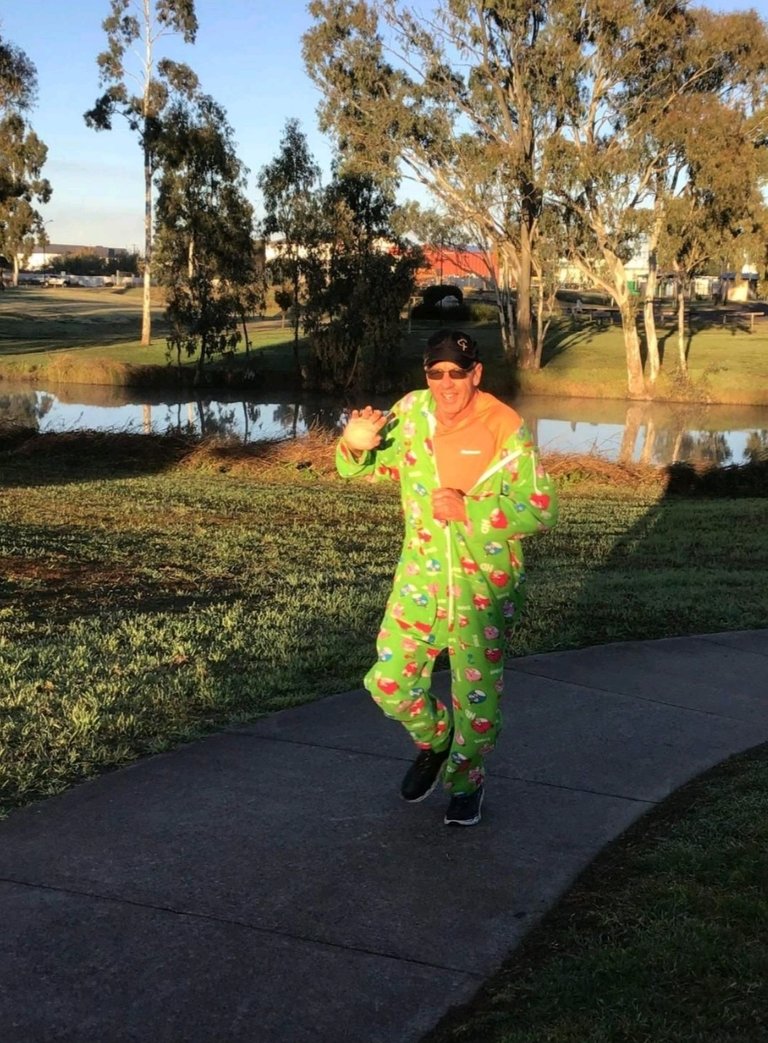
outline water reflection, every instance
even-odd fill
[[[612,460],[662,465],[681,460],[699,464],[729,464],[768,458],[768,407],[676,405],[605,400],[528,397],[512,402],[526,419],[544,451],[594,453]],[[308,398],[298,401],[272,395],[269,402],[217,394],[213,397],[175,398],[166,392],[146,393],[123,388],[69,385],[45,392],[23,385],[0,384],[0,424],[9,422],[49,432],[84,429],[166,433],[174,432],[247,441],[299,436],[314,426],[331,432],[340,430],[347,406],[336,399]],[[386,408],[390,400],[373,403]]]

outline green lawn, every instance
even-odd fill
[[[0,378],[60,382],[106,384],[151,384],[175,380],[175,372],[169,371],[162,301],[156,291],[153,298],[153,339],[151,345],[142,348],[140,341],[142,290],[137,288],[120,291],[110,288],[55,288],[21,287],[0,293]],[[291,330],[278,321],[255,318],[247,324],[252,346],[259,355],[261,368],[282,372],[292,368]],[[245,352],[241,351],[235,365],[248,365]],[[182,359],[183,368],[192,369],[196,360]]]
[[[156,297],[153,344],[145,349],[139,345],[141,290],[137,287],[122,293],[110,289],[24,287],[0,294],[0,379],[32,379],[38,382],[142,385],[172,382],[178,378],[168,369],[161,299]],[[617,325],[602,328],[564,318],[553,324],[541,372],[511,373],[503,355],[498,327],[494,322],[465,324],[479,341],[485,368],[485,388],[507,395],[517,389],[536,394],[622,399],[626,397],[626,371],[622,332]],[[659,329],[660,347],[666,359],[656,393],[656,398],[768,405],[768,318],[757,325],[755,334],[722,323],[721,313],[710,309],[694,326],[688,339],[690,383],[682,384],[677,373],[675,331],[667,325]],[[254,350],[248,360],[242,351],[209,369],[209,382],[222,384],[243,379],[260,388],[294,381],[294,368],[291,331],[275,321],[254,320],[248,324]],[[425,339],[442,324],[436,321],[403,322],[401,385],[423,382],[420,361]]]
[[[0,687],[8,711],[1,721],[0,797],[6,808],[54,791],[84,776],[211,728],[358,685],[373,650],[374,636],[399,548],[400,504],[389,490],[328,480],[315,465],[286,464],[267,478],[232,468],[231,458],[212,456],[211,473],[178,464],[173,443],[139,437],[39,436],[20,450],[3,452],[0,485]],[[762,626],[768,617],[768,544],[764,538],[764,500],[752,498],[710,500],[661,496],[652,484],[646,491],[608,486],[587,487],[576,477],[563,485],[563,522],[551,535],[529,541],[530,609],[511,646],[514,655],[609,641]]]

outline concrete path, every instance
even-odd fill
[[[412,1043],[452,1005],[466,1001],[604,845],[681,784],[727,756],[768,740],[768,630],[607,646],[520,659],[507,672],[506,731],[493,758],[482,824],[472,829],[448,829],[441,823],[446,798],[437,791],[427,802],[409,807],[398,798],[399,781],[413,754],[409,739],[359,691],[342,694],[198,742],[99,778],[0,821],[0,1033],[1,1043],[231,1043]]]

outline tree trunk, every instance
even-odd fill
[[[687,378],[688,374],[686,353],[685,346],[685,302],[683,281],[682,278],[678,278],[676,287],[677,295],[677,330],[678,352],[678,362],[681,373]]]
[[[145,240],[144,249],[143,298],[141,346],[148,346],[151,342],[151,270],[152,248],[152,164],[149,146],[145,144],[144,151],[144,186],[145,190],[144,223]],[[145,119],[145,137],[147,133],[147,123]]]
[[[496,296],[503,350],[505,358],[513,362],[515,357],[514,327],[514,323],[509,302],[502,297],[502,292],[497,288]]]
[[[298,281],[295,279],[293,287],[293,330],[294,334],[293,347],[294,364],[297,382],[301,384],[301,371],[299,351],[299,296]]]
[[[512,310],[509,286],[509,259],[500,251],[499,256],[499,276],[494,278],[494,293],[496,297],[496,306],[499,311],[499,324],[501,328],[501,338],[504,349],[504,358],[513,366],[516,358],[514,335],[515,326],[514,317]]]
[[[243,329],[245,353],[246,357],[248,357],[250,353],[250,342],[246,314],[244,310],[241,313],[241,322]]]
[[[629,301],[625,300],[619,307],[621,317],[627,366],[628,387],[629,397],[647,398],[648,394],[645,385],[639,339],[634,311]]]
[[[635,312],[628,290],[624,266],[621,260],[609,250],[604,250],[603,254],[612,276],[612,284],[605,284],[610,290],[619,309],[623,333],[627,369],[628,393],[630,398],[648,398],[644,379],[641,352]]]
[[[539,370],[542,364],[543,350],[547,332],[551,323],[554,305],[554,297],[547,297],[543,277],[540,277],[537,296],[536,335],[534,369]]]
[[[535,354],[532,336],[531,309],[531,287],[532,265],[530,228],[526,222],[526,215],[523,215],[520,232],[520,246],[515,317],[515,339],[517,363],[521,369],[536,369]]]
[[[13,287],[18,287],[19,283],[19,261],[18,256],[14,251],[13,256],[13,274],[12,283]]]
[[[648,378],[651,385],[655,383],[658,377],[660,368],[660,362],[654,312],[654,301],[657,285],[657,255],[654,247],[649,253],[649,271],[645,291],[643,307],[648,366]]]

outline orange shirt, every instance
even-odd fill
[[[438,420],[434,436],[434,447],[440,486],[458,489],[464,493],[468,493],[493,460],[508,438],[520,428],[523,419],[514,410],[489,393],[478,390],[470,401],[466,411],[453,426],[442,425]]]

